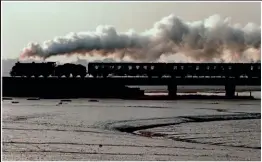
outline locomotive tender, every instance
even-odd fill
[[[37,77],[41,76],[46,77],[60,77],[64,76],[68,78],[71,77],[75,77],[79,76],[83,79],[86,75],[90,75],[94,77],[125,76],[134,76],[158,77],[160,78],[164,76],[177,77],[200,76],[223,77],[233,77],[237,78],[239,77],[246,76],[250,78],[260,78],[261,74],[260,63],[93,63],[88,63],[88,71],[85,66],[78,64],[72,64],[68,63],[63,65],[58,65],[54,62],[38,63],[21,63],[17,62],[9,74],[13,77],[19,76],[33,77],[31,76]]]

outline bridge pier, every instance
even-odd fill
[[[229,83],[225,85],[226,97],[227,97],[231,98],[235,96],[235,91],[236,85],[232,83]]]
[[[168,96],[174,98],[172,97],[176,97],[177,93],[177,85],[175,84],[168,84]]]

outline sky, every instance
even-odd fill
[[[234,22],[244,25],[250,22],[257,24],[261,24],[261,7],[260,2],[201,2],[203,3],[197,2],[148,2],[99,2],[96,3],[92,2],[1,2],[1,21],[2,57],[3,59],[20,57],[19,56],[22,50],[30,42],[42,42],[53,38],[56,36],[62,36],[71,32],[94,31],[98,25],[111,25],[121,32],[128,31],[129,29],[133,29],[138,32],[142,32],[148,29],[152,28],[153,24],[162,18],[172,14],[180,17],[186,21],[193,21],[202,20],[214,14],[218,14],[224,17],[231,17]]]

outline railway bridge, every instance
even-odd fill
[[[192,86],[225,86],[226,96],[229,97],[233,97],[235,93],[235,86],[261,86],[261,76],[260,63],[201,63],[202,64],[194,63],[88,63],[88,71],[85,77],[81,76],[75,77],[68,77],[71,75],[59,76],[40,77],[40,72],[38,77],[31,76],[23,77],[16,76],[12,77],[3,77],[3,95],[17,93],[19,90],[21,94],[25,93],[31,89],[37,89],[39,94],[43,93],[50,94],[55,93],[55,91],[59,91],[64,94],[66,93],[71,94],[84,94],[88,93],[91,97],[93,93],[106,94],[114,93],[119,89],[124,89],[123,87],[132,85],[141,86],[145,85],[158,86],[168,86],[169,97],[175,97],[177,93],[177,85]],[[119,96],[122,93],[130,93],[123,90],[124,91],[119,91]]]
[[[18,91],[22,87],[26,88],[26,92],[34,88],[38,89],[42,88],[47,89],[63,89],[63,91],[69,90],[70,88],[75,89],[77,93],[84,89],[87,93],[91,88],[98,89],[102,89],[102,86],[105,90],[110,87],[116,89],[121,86],[128,86],[132,85],[141,86],[145,85],[160,86],[167,86],[168,92],[170,97],[175,97],[177,92],[177,85],[192,86],[225,86],[226,96],[229,97],[233,97],[235,93],[235,86],[260,86],[261,82],[260,78],[246,78],[242,77],[238,78],[208,77],[196,77],[174,78],[157,78],[135,77],[122,77],[100,78],[87,77],[85,78],[58,78],[54,77],[46,78],[32,78],[10,77],[3,77],[3,88],[4,92],[14,89],[14,91]],[[3,92],[3,97],[5,94]]]

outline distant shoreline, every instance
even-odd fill
[[[221,89],[216,90],[204,89],[192,89],[194,90],[186,89],[180,89],[180,90],[178,89],[177,93],[202,93],[200,92],[209,93],[225,93],[225,90]],[[238,91],[238,93],[245,92],[261,92],[261,89],[259,88],[257,89],[249,89],[251,90],[243,89],[238,90],[234,91],[237,93]],[[168,93],[168,91],[166,90],[145,90],[145,93]]]

